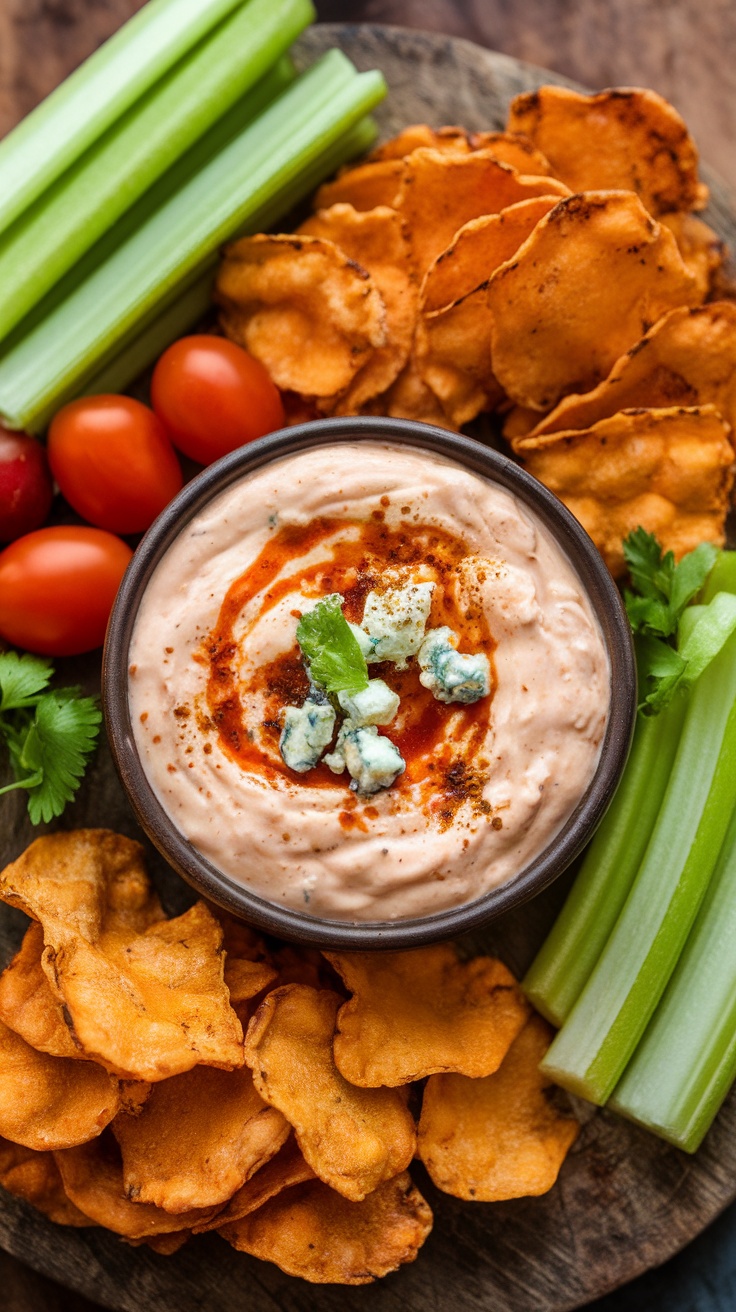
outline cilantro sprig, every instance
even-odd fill
[[[330,694],[345,692],[352,696],[368,687],[369,678],[365,657],[342,611],[342,597],[338,594],[330,594],[321,600],[313,609],[302,616],[297,627],[297,639],[309,669],[310,677]]]
[[[14,781],[0,789],[0,794],[23,788],[28,792],[28,813],[33,824],[46,823],[60,815],[79,787],[88,759],[96,744],[102,717],[95,698],[82,696],[78,688],[48,689],[53,673],[52,663],[45,658],[13,652],[0,653],[0,737],[7,746]]]

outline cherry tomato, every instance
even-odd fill
[[[0,553],[0,635],[11,644],[43,655],[56,656],[76,655],[101,646],[111,608],[121,580],[132,554],[131,548],[113,534],[91,527],[60,526],[43,528],[18,539]]]
[[[126,534],[144,531],[181,488],[183,481],[179,462],[163,426],[152,410],[135,399],[118,395],[99,395],[74,401],[62,408],[53,419],[48,433],[48,450],[51,469],[62,493],[74,510],[90,523],[113,532]]]
[[[166,427],[175,445],[186,455],[202,464],[206,464],[269,432],[284,426],[285,416],[280,394],[263,365],[239,346],[228,340],[206,335],[196,335],[181,339],[170,346],[159,359],[152,377],[151,396],[154,409]]]
[[[8,542],[39,527],[46,518],[52,502],[53,490],[44,448],[35,438],[25,433],[9,431],[0,425],[0,542]]]

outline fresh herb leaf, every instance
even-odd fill
[[[635,638],[635,644],[640,690],[644,690],[644,695],[639,708],[646,714],[658,714],[670,701],[677,687],[682,681],[686,668],[686,662],[674,647],[661,639],[645,634],[638,634]]]
[[[330,594],[319,602],[313,609],[302,616],[297,627],[297,639],[309,668],[310,677],[325,688],[328,693],[345,692],[352,695],[367,688],[369,680],[366,660],[342,612],[342,597],[338,594]]]
[[[48,659],[28,654],[22,655],[12,651],[0,653],[0,714],[36,704],[37,695],[47,687],[53,672],[52,664]]]
[[[702,543],[675,565],[674,554],[670,551],[663,555],[661,547],[655,536],[638,527],[624,541],[623,550],[633,586],[639,596],[627,590],[624,594],[626,608],[634,632],[667,638],[675,633],[683,610],[701,589],[716,560],[719,551],[711,544]]]

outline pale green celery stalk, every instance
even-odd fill
[[[30,213],[24,213],[0,239],[0,340],[11,330],[119,217],[278,60],[314,16],[311,0],[248,0],[126,113],[41,198]]]
[[[669,985],[609,1104],[617,1112],[645,1126],[687,1152],[696,1151],[736,1077],[736,814],[735,809],[708,891]]]
[[[246,227],[251,230],[287,211],[304,196],[318,161],[385,96],[385,82],[378,72],[358,74],[340,51],[331,51],[320,59],[255,120],[170,195],[170,175],[177,176],[177,164],[155,189],[161,205],[60,302],[10,345],[0,360],[0,411],[10,427],[38,429],[58,405],[75,393],[116,353],[137,326],[147,324],[206,268],[222,242]]]
[[[559,1028],[566,1019],[596,965],[624,905],[645,852],[661,806],[679,742],[686,705],[686,696],[680,694],[657,716],[638,716],[631,751],[622,780],[613,800],[588,849],[578,875],[559,916],[523,981],[523,989],[537,1010]]]
[[[85,386],[84,391],[87,395],[123,391],[174,341],[190,330],[201,319],[211,306],[212,291],[216,270],[216,257],[211,267],[190,287],[141,331],[136,331],[130,342]],[[305,183],[306,190],[310,191],[341,165],[370,148],[377,136],[376,126],[371,119],[365,119],[340,140],[333,153],[321,159],[312,179]]]
[[[699,679],[690,695],[683,730],[671,777],[651,840],[623,910],[584,989],[540,1066],[554,1081],[593,1102],[603,1104],[612,1093],[645,1030],[677,962],[713,872],[736,799],[736,713],[731,712],[736,700],[736,638],[734,634]]]
[[[723,550],[719,554],[706,582],[700,599],[705,605],[712,601],[718,592],[736,593],[736,550]]]
[[[63,82],[0,143],[0,232],[23,213],[77,158],[214,27],[236,8],[243,0],[151,0],[143,8]]]

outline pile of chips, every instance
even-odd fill
[[[734,378],[736,374],[736,309],[723,271],[724,245],[695,213],[707,203],[694,144],[678,112],[652,91],[621,89],[586,95],[549,85],[512,101],[506,132],[470,132],[457,128],[410,127],[317,191],[314,214],[292,235],[262,234],[235,242],[226,253],[217,282],[223,329],[262,361],[286,397],[293,421],[328,415],[378,414],[416,419],[457,429],[484,411],[498,412],[516,456],[567,504],[595,540],[614,574],[625,572],[620,541],[640,524],[680,556],[704,539],[721,543],[733,477]]]
[[[461,962],[449,944],[398,953],[325,953],[264,942],[252,929],[200,902],[175,919],[166,918],[143,867],[140,845],[106,830],[81,830],[40,838],[0,875],[0,897],[33,918],[19,951],[0,977],[0,1184],[62,1225],[106,1227],[128,1242],[170,1255],[195,1234],[214,1229],[234,1247],[314,1283],[364,1284],[414,1259],[432,1227],[432,1212],[407,1171],[417,1155],[438,1187],[460,1198],[490,1201],[544,1193],[552,1186],[580,1127],[552,1103],[538,1065],[552,1032],[531,1010],[506,966],[488,957]]]

